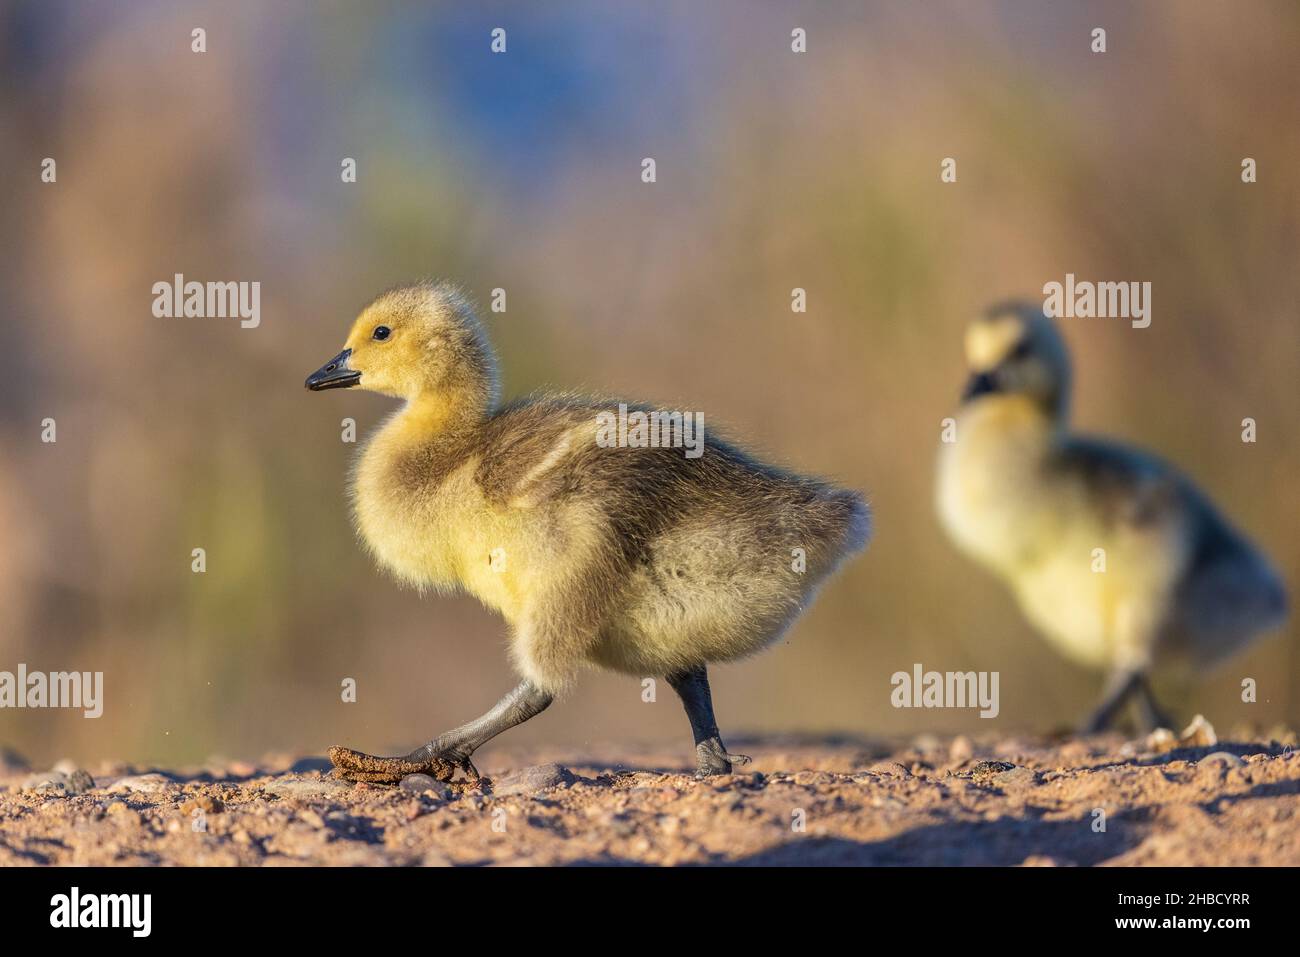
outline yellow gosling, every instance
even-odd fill
[[[1068,658],[1109,675],[1104,697],[1084,728],[1092,732],[1106,727],[1130,698],[1136,698],[1141,726],[1166,725],[1146,678],[1152,666],[1179,661],[1199,671],[1219,661],[1285,619],[1286,591],[1268,563],[1183,474],[1148,453],[1069,432],[1070,364],[1066,347],[1053,322],[1035,307],[1013,304],[997,308],[968,328],[964,347],[972,373],[956,423],[955,441],[941,446],[937,482],[937,509],[943,526],[960,549],[1007,581],[1027,618]]]
[[[392,781],[416,770],[449,778],[457,766],[476,778],[469,756],[485,741],[543,711],[584,667],[595,666],[639,676],[664,676],[681,697],[694,733],[699,775],[726,773],[741,756],[727,753],[714,721],[706,665],[753,655],[777,639],[812,599],[818,587],[848,555],[864,547],[869,535],[869,511],[858,494],[765,465],[709,435],[698,458],[661,441],[656,448],[601,442],[603,424],[619,414],[619,403],[572,396],[537,396],[498,407],[495,359],[482,328],[464,297],[448,284],[426,283],[387,291],[360,313],[340,354],[306,380],[310,390],[361,387],[400,399],[404,403],[364,447],[351,480],[353,513],[360,537],[382,567],[416,589],[465,590],[507,619],[511,656],[522,681],[490,711],[402,757],[379,758],[339,747],[330,752],[342,775],[358,780]]]

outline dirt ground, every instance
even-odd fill
[[[271,757],[256,766],[225,761],[175,772],[111,765],[81,770],[62,762],[56,770],[34,773],[12,754],[0,757],[0,865],[488,865],[617,864],[902,865],[1300,865],[1300,760],[1294,732],[1279,730],[1220,741],[1205,727],[1178,740],[1171,734],[1134,741],[1115,735],[1086,738],[919,739],[902,746],[843,739],[736,739],[730,747],[754,757],[743,773],[698,782],[686,771],[683,749],[611,747],[582,754],[492,749],[479,766],[488,779],[477,789],[409,779],[401,786],[355,785],[334,779],[324,758]]]

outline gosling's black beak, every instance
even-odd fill
[[[306,388],[315,391],[339,388],[347,388],[355,385],[360,381],[361,373],[348,368],[347,363],[351,353],[351,349],[345,349],[321,368],[309,376],[305,382]]]
[[[999,384],[995,373],[984,372],[975,374],[969,379],[962,394],[962,401],[967,402],[979,396],[1000,391]]]

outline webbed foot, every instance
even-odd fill
[[[727,752],[719,737],[712,737],[700,742],[696,747],[697,755],[697,769],[694,777],[701,779],[717,775],[733,773],[733,765],[742,765],[750,763],[752,759],[749,756]]]
[[[372,755],[344,747],[336,746],[329,748],[327,753],[337,776],[343,779],[358,782],[396,784],[409,774],[426,774],[439,781],[450,782],[457,769],[463,770],[471,783],[477,783],[480,777],[469,757],[452,754],[440,754],[427,745],[404,756],[388,757]]]

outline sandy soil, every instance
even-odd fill
[[[478,790],[410,780],[397,787],[335,781],[323,759],[270,758],[256,766],[227,762],[176,772],[107,765],[86,772],[62,763],[56,771],[33,773],[9,755],[0,770],[0,865],[196,865],[697,864],[1300,865],[1300,760],[1294,733],[1277,730],[1222,742],[1196,735],[1128,741],[1119,735],[1079,739],[919,739],[903,747],[849,740],[737,739],[730,747],[754,756],[745,772],[701,782],[687,774],[682,750],[612,748],[580,754],[494,749],[479,766],[488,778]]]

